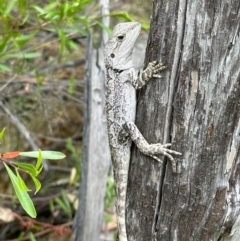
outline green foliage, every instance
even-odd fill
[[[2,139],[3,140],[3,144],[6,145],[5,134],[4,136],[5,132],[5,128],[6,130],[5,126],[0,133],[0,141]]]
[[[75,146],[73,145],[72,140],[71,138],[68,138],[66,143],[66,147],[71,153],[71,157],[76,163],[77,174],[76,178],[78,181],[80,174],[80,164],[81,158]]]
[[[19,151],[5,153],[1,154],[0,159],[4,165],[9,176],[17,197],[24,210],[28,213],[28,215],[35,219],[36,215],[36,211],[32,201],[28,193],[30,190],[20,175],[19,171],[26,173],[31,176],[32,179],[35,186],[35,194],[40,190],[41,184],[37,177],[43,169],[42,162],[43,158],[48,159],[55,160],[64,158],[65,156],[62,152],[48,151],[44,151],[38,150],[40,151],[26,152],[17,152]],[[27,163],[12,161],[12,159],[19,156],[21,156],[37,158],[36,164],[34,165]],[[4,139],[5,127],[0,133],[0,139]],[[14,173],[9,166],[11,166],[16,172]]]
[[[29,237],[31,241],[37,241],[37,240],[32,232],[30,232],[29,235]]]
[[[36,216],[36,211],[34,207],[33,203],[29,195],[25,189],[26,188],[22,188],[21,182],[25,182],[21,179],[20,181],[19,178],[19,174],[17,177],[8,166],[5,162],[4,165],[7,171],[14,188],[16,195],[20,202],[23,208],[28,214],[30,216],[33,218],[37,217]],[[25,184],[23,185],[26,186]]]
[[[69,83],[68,89],[68,93],[72,95],[75,89],[76,83],[76,79],[74,78],[70,78]]]
[[[107,208],[111,207],[111,206],[113,203],[115,197],[114,180],[112,176],[108,176],[107,181],[107,187],[106,191],[104,204],[105,208]]]
[[[42,3],[36,3],[36,1],[30,0],[9,0],[11,1],[0,0],[0,67],[0,71],[7,72],[13,71],[13,67],[9,65],[9,61],[16,60],[28,61],[30,59],[35,59],[41,56],[41,45],[36,44],[37,38],[34,38],[43,30],[55,33],[59,36],[60,47],[61,52],[64,53],[67,47],[72,48],[75,46],[73,41],[68,37],[76,31],[82,35],[88,35],[91,20],[91,16],[84,13],[87,5],[95,1],[92,0],[76,0],[60,1],[62,0],[53,1],[49,0]]]
[[[116,17],[124,20],[125,21],[133,21],[133,20],[129,15],[127,12],[114,12],[110,13],[111,18],[112,17]]]
[[[80,155],[79,155],[75,146],[73,145],[72,140],[71,138],[68,138],[66,143],[66,147],[71,153],[71,158],[79,164],[80,159]]]
[[[38,68],[39,59],[42,55],[43,47],[51,45],[57,41],[60,55],[70,50],[76,50],[78,47],[76,43],[71,37],[77,34],[79,38],[88,35],[90,31],[101,28],[110,34],[112,30],[101,23],[101,15],[96,7],[97,1],[91,0],[67,0],[69,1],[55,0],[38,1],[34,0],[0,0],[0,73],[6,73],[10,76],[15,76],[24,72],[25,77],[35,77],[39,86],[44,83],[45,77]],[[66,156],[60,152],[44,151],[38,151],[32,152],[19,152],[18,156],[37,158],[35,166],[29,163],[15,161],[11,158],[7,159],[1,156],[0,160],[4,165],[11,181],[17,197],[25,211],[32,217],[36,217],[36,212],[30,197],[28,193],[30,190],[22,177],[22,173],[26,173],[31,176],[35,189],[35,194],[39,191],[41,187],[38,177],[43,168],[42,163],[42,159],[51,159],[55,160],[64,158]],[[14,113],[19,114],[26,120],[27,116],[21,113],[31,112],[34,107],[26,96],[16,96],[11,99],[11,103],[15,103],[15,108]],[[114,187],[112,177],[109,177],[105,200],[105,207],[110,207],[114,199]],[[80,157],[70,138],[65,145],[71,153],[72,159],[76,161],[78,177],[80,172]],[[61,198],[54,200],[58,205],[70,215],[73,215],[69,210],[69,202],[63,194]],[[108,15],[126,21],[132,21],[132,18],[125,12],[114,12]],[[73,94],[76,88],[76,79],[72,77],[69,82],[68,89],[68,94]],[[0,133],[0,143],[6,144],[4,128]],[[54,37],[44,42],[39,36],[49,36],[50,34]],[[5,75],[3,79],[7,79]]]
[[[107,186],[105,195],[104,204],[104,208],[107,209],[112,207],[115,197],[115,189],[114,180],[112,175],[109,175],[107,179]],[[104,214],[104,218],[106,222],[110,222],[112,219],[112,215],[106,212]]]
[[[97,1],[91,0],[71,0],[65,1],[57,0],[55,1],[49,0],[42,2],[37,2],[33,0],[0,0],[0,71],[5,72],[11,72],[15,66],[12,66],[8,63],[13,60],[29,61],[31,59],[35,59],[41,56],[41,49],[44,45],[43,43],[37,44],[37,37],[40,31],[45,31],[55,33],[58,35],[58,40],[60,43],[60,49],[61,53],[65,52],[67,48],[76,49],[76,44],[70,39],[71,35],[78,33],[81,35],[86,36],[89,32],[91,28],[98,25],[109,33],[112,31],[100,22],[102,16],[94,12],[94,7],[97,3]],[[132,21],[132,18],[125,12],[113,12],[108,15],[126,21]],[[87,7],[91,4],[92,7]]]
[[[66,192],[62,191],[61,194],[61,198],[56,198],[55,201],[60,207],[68,216],[71,220],[73,214],[72,211],[73,211],[71,205],[71,204],[69,200],[66,195]]]

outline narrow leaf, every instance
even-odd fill
[[[38,170],[40,167],[42,163],[42,153],[40,149],[39,148],[39,153],[36,165],[35,167],[37,171],[38,171]]]
[[[112,32],[111,28],[110,28],[107,26],[103,24],[99,21],[96,21],[99,26],[103,29],[109,34],[113,33]]]
[[[37,173],[36,176],[38,176],[41,172],[43,168],[43,167],[42,165],[39,169],[38,171],[37,169]]]
[[[5,17],[9,15],[9,14],[13,8],[16,0],[13,0],[9,1],[6,9],[4,13],[4,15]]]
[[[31,175],[32,178],[35,185],[36,190],[34,194],[36,194],[40,189],[41,188],[41,184],[39,180],[35,177]]]
[[[29,236],[31,241],[37,241],[33,233],[31,232],[30,231]]]
[[[6,128],[4,127],[0,133],[0,138],[1,140],[4,136],[4,135]]]
[[[11,67],[10,69],[7,65],[1,64],[0,63],[0,68],[2,71],[11,72]]]
[[[40,7],[36,5],[32,6],[32,8],[33,8],[39,13],[42,15],[46,14],[47,11]]]
[[[133,20],[129,15],[127,12],[112,12],[112,13],[108,15],[110,16],[117,17],[123,19],[127,21],[133,21]]]
[[[33,165],[31,164],[18,162],[14,162],[15,165],[22,169],[26,171],[30,174],[34,176],[38,175],[37,174],[37,171]]]
[[[42,158],[45,159],[55,160],[62,159],[66,157],[65,154],[61,153],[62,152],[52,151],[41,151],[42,155]],[[20,152],[20,156],[32,157],[33,158],[38,158],[39,152],[37,151],[32,151],[28,152]]]
[[[89,25],[89,23],[87,19],[85,18],[87,17],[81,17],[78,16],[74,17],[74,20],[80,22],[78,23],[82,23],[84,26],[88,27]]]
[[[61,45],[61,52],[64,53],[65,52],[66,40],[66,36],[63,29],[58,29],[57,31],[58,33]]]
[[[77,80],[73,77],[71,77],[69,82],[68,91],[69,94],[72,95],[75,89],[76,81]]]
[[[16,195],[19,200],[19,201],[23,208],[28,214],[30,216],[33,218],[36,218],[36,211],[32,201],[30,197],[26,191],[20,189],[18,183],[18,179],[17,177],[7,165],[5,162],[4,164],[9,176],[14,188]]]
[[[29,189],[28,188],[23,180],[20,175],[18,171],[19,170],[16,170],[18,182],[18,184],[21,189],[21,190],[28,191],[32,191]]]
[[[39,57],[42,55],[38,52],[19,52],[21,53],[7,54],[5,55],[1,58],[6,59],[12,58],[25,59],[30,59]]]
[[[6,145],[6,141],[4,133],[5,133],[6,128],[4,127],[0,133],[0,139],[2,139],[4,144],[5,145]]]
[[[68,199],[65,191],[61,190],[61,192],[62,198],[65,204],[70,211],[71,209],[70,203],[69,199]]]
[[[58,205],[68,214],[69,214],[69,211],[67,207],[63,201],[59,198],[56,198],[55,200]]]

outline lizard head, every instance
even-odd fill
[[[115,26],[112,34],[107,42],[105,46],[104,55],[106,65],[114,69],[119,70],[125,70],[130,68],[133,67],[132,58],[132,53],[134,45],[139,34],[141,29],[141,27],[140,23],[136,22],[126,22],[124,23],[120,23]]]

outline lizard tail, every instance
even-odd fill
[[[118,230],[118,235],[119,241],[127,241],[126,222],[126,211],[125,213],[126,207],[125,208],[126,202],[126,197],[127,187],[128,173],[117,173],[118,177],[116,179],[115,177],[115,182],[116,198],[117,196],[116,203],[117,222]]]

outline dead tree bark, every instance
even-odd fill
[[[191,0],[154,0],[151,27],[146,54],[146,64],[153,60],[158,60],[166,64],[167,70],[162,73],[162,80],[152,80],[139,94],[136,124],[149,142],[173,143],[172,149],[183,153],[182,157],[177,157],[178,173],[174,174],[171,168],[171,164],[168,160],[164,160],[163,165],[143,155],[134,146],[131,163],[128,186],[127,207],[127,229],[130,241],[162,240],[224,241],[235,241],[240,239],[240,188],[240,155],[239,151],[240,131],[240,7],[239,0],[225,1]]]
[[[89,38],[88,45],[86,78],[85,83],[85,101],[83,151],[83,157],[81,171],[81,178],[79,196],[79,209],[75,220],[74,231],[74,241],[88,241],[92,240],[96,241],[100,240],[101,229],[103,222],[104,201],[107,177],[110,166],[110,153],[107,134],[105,106],[105,90],[104,86],[105,82],[105,70],[103,58],[103,52],[104,44],[108,37],[106,32],[102,31],[102,36],[101,43],[98,49],[93,49],[91,38]],[[101,14],[108,14],[108,0],[100,0]],[[105,16],[102,23],[108,26],[109,18]]]

